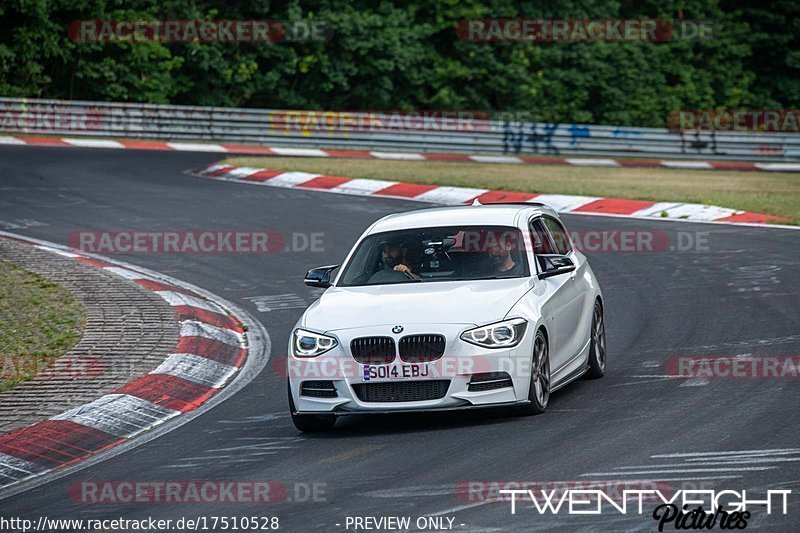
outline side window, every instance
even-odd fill
[[[542,220],[552,239],[557,251],[556,253],[564,255],[569,254],[572,250],[569,238],[563,225],[555,219],[545,216]]]
[[[537,218],[530,222],[530,230],[534,254],[553,254],[558,253],[555,249],[551,241],[546,228],[542,221],[542,218]]]

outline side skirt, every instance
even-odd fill
[[[588,365],[578,369],[570,374],[556,385],[551,388],[550,392],[552,393],[562,388],[581,377],[588,371],[589,368]]]

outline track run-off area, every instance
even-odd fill
[[[576,232],[652,232],[663,246],[640,251],[585,251],[604,291],[609,364],[603,380],[581,380],[553,394],[547,414],[524,418],[497,411],[353,417],[341,420],[332,432],[304,436],[295,430],[288,413],[284,364],[287,340],[298,317],[321,293],[301,283],[308,268],[341,262],[365,227],[386,214],[428,207],[412,201],[246,185],[191,176],[185,172],[214,163],[220,154],[1,146],[0,151],[0,229],[64,245],[73,243],[76,232],[151,231],[268,231],[280,235],[286,248],[267,253],[127,253],[111,257],[189,282],[240,306],[263,324],[272,340],[270,360],[257,378],[220,404],[157,438],[0,502],[5,517],[172,519],[220,516],[278,517],[283,531],[345,531],[347,516],[450,516],[454,531],[585,530],[655,530],[658,523],[646,514],[541,515],[528,506],[518,506],[514,515],[508,501],[497,501],[479,488],[516,481],[545,484],[602,482],[740,491],[792,490],[788,515],[755,509],[747,527],[790,532],[800,526],[800,433],[796,421],[800,390],[796,376],[676,377],[671,366],[676,357],[797,357],[800,353],[800,230],[564,214],[567,229]],[[146,501],[93,501],[80,490],[84,482],[183,481],[187,480],[265,481],[281,488],[279,501],[267,504]]]

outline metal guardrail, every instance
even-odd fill
[[[297,111],[53,100],[13,98],[0,98],[0,132],[141,139],[186,140],[309,148],[348,149],[403,152],[462,153],[500,155],[527,155],[633,157],[791,162],[800,160],[800,134],[672,131],[667,129],[559,124],[471,119],[460,122],[434,119],[427,122],[408,120],[381,113]],[[304,128],[309,122],[317,126]]]

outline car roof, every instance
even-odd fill
[[[557,216],[556,212],[542,204],[529,203],[521,204],[499,204],[471,205],[422,209],[413,211],[389,215],[376,222],[372,227],[369,234],[415,228],[470,225],[489,226],[516,226],[520,215],[531,216],[535,214],[547,214]]]

